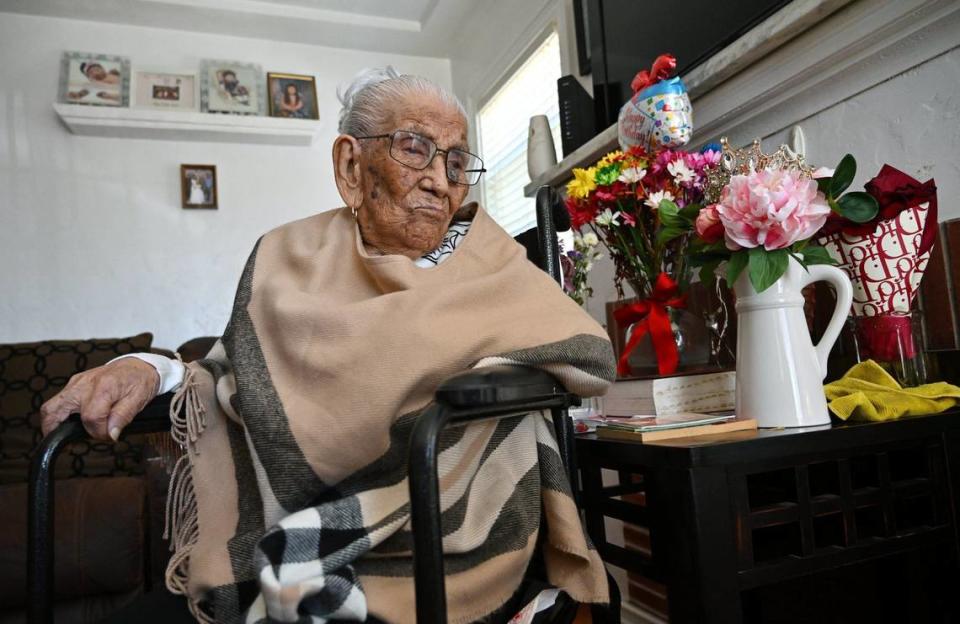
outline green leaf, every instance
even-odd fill
[[[842,214],[840,207],[837,201],[832,198],[827,197],[827,201],[829,206],[832,211],[838,214]]]
[[[864,192],[852,192],[846,194],[839,199],[839,213],[849,220],[859,223],[864,223],[870,221],[877,215],[879,208],[878,204],[875,198],[868,193]]]
[[[830,196],[837,199],[849,186],[855,177],[857,168],[855,158],[850,154],[846,154],[841,160],[836,169],[831,179],[830,188]]]
[[[748,250],[740,250],[731,254],[730,258],[727,265],[727,279],[728,285],[732,287],[747,265],[749,260]]]
[[[823,264],[832,265],[837,264],[835,260],[824,247],[812,245],[804,249],[802,253],[803,261],[802,263],[806,266],[818,264]]]
[[[722,240],[711,243],[703,243],[702,251],[706,252],[722,254],[725,256],[730,256],[730,251],[723,240]]]
[[[681,236],[686,233],[686,229],[684,228],[673,226],[667,226],[659,228],[656,234],[656,241],[657,245],[663,245],[672,240]]]
[[[716,277],[715,272],[719,264],[719,261],[713,261],[703,264],[700,270],[699,275],[700,282],[706,285],[712,285],[714,280]]]
[[[768,251],[762,247],[756,247],[749,250],[749,273],[750,281],[757,293],[763,292],[779,279],[783,275],[787,268],[789,260],[789,255],[787,249],[781,249],[773,251]]]
[[[679,216],[679,209],[674,202],[665,199],[660,202],[657,210],[660,222],[664,227],[682,227],[685,223]]]
[[[718,263],[725,260],[729,260],[730,256],[729,250],[724,252],[704,251],[698,252],[688,252],[687,257],[691,266],[700,266],[712,262]]]
[[[816,181],[818,186],[818,190],[828,196],[830,187],[832,181],[832,177],[823,177],[821,178],[817,178]]]
[[[693,225],[702,207],[700,204],[690,204],[679,210],[678,215],[680,217],[689,225]]]

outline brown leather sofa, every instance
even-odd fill
[[[162,584],[168,551],[161,539],[168,475],[163,462],[144,438],[129,437],[116,444],[86,441],[73,444],[59,459],[56,466],[57,490],[55,513],[55,577],[56,595],[55,620],[58,624],[95,623],[142,592]],[[0,345],[0,562],[0,624],[25,622],[26,577],[27,477],[30,457],[41,437],[38,414],[41,404],[60,390],[74,373],[101,365],[123,353],[152,351],[172,356],[172,352],[152,348],[152,334],[146,333],[128,338],[52,341]]]

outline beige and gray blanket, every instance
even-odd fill
[[[376,618],[390,622],[415,621],[406,457],[412,423],[431,403],[435,389],[445,378],[472,367],[511,363],[546,369],[573,391],[585,396],[603,394],[615,375],[615,364],[606,333],[546,275],[526,260],[525,252],[481,210],[455,253],[434,268],[420,268],[403,256],[368,256],[349,210],[338,209],[286,225],[261,237],[242,274],[230,322],[221,340],[205,359],[191,364],[173,403],[174,437],[187,450],[175,469],[167,520],[175,550],[167,575],[170,590],[186,594],[197,619],[220,622],[316,622]],[[539,412],[453,428],[443,434],[439,459],[449,622],[477,621],[501,607],[518,587],[539,539],[550,582],[580,602],[606,602],[608,589],[602,564],[583,532],[548,421]]]

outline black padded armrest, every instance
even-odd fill
[[[564,387],[550,374],[542,370],[523,366],[501,365],[474,369],[460,373],[448,379],[440,385],[436,393],[436,400],[452,407],[478,408],[501,404],[536,401],[552,398],[567,393]]]

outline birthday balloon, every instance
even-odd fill
[[[618,137],[621,148],[625,150],[636,145],[640,145],[649,150],[681,147],[691,140],[693,130],[692,109],[687,91],[680,77],[661,80],[637,92],[620,110],[618,122]]]

